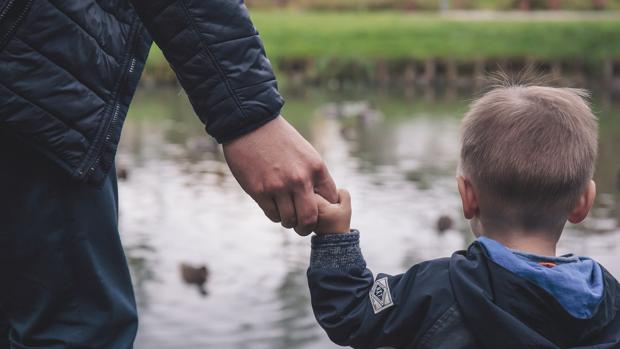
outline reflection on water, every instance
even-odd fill
[[[252,200],[240,189],[224,163],[220,148],[204,135],[204,128],[193,114],[184,96],[169,90],[139,91],[129,116],[119,152],[118,163],[126,178],[119,183],[122,235],[133,276],[141,317],[137,348],[335,348],[315,323],[310,306],[305,274],[309,256],[309,238],[302,238],[268,221]],[[284,113],[324,156],[337,183],[352,192],[354,210],[353,225],[362,231],[362,248],[373,271],[397,273],[422,260],[447,255],[468,245],[473,240],[461,215],[454,175],[458,152],[458,125],[468,97],[443,99],[433,95],[433,99],[418,100],[405,93],[374,95],[364,92],[335,95],[317,91],[305,91],[299,96],[289,97]],[[620,277],[620,196],[620,165],[616,151],[620,150],[620,110],[609,99],[597,104],[601,127],[600,154],[596,177],[600,194],[591,217],[584,224],[568,227],[560,245],[560,251],[594,256]],[[180,263],[208,267],[207,296],[203,298],[194,285],[183,282],[179,270]],[[351,105],[329,104],[345,100],[366,100],[359,112],[342,113],[337,109]],[[450,219],[450,227],[437,220]],[[447,228],[438,234],[438,223]]]

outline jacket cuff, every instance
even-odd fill
[[[355,230],[348,233],[344,233],[320,235],[316,235],[312,237],[312,248],[310,264],[310,268],[327,269],[347,269],[353,267],[364,269],[366,265],[359,246],[359,231]]]
[[[244,135],[252,132],[260,128],[271,121],[281,116],[280,108],[276,113],[270,116],[263,119],[259,119],[255,122],[231,131],[225,134],[220,135],[212,134],[212,135],[216,140],[219,144],[224,144],[234,140]]]

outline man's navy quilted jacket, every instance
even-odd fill
[[[42,152],[77,179],[93,183],[100,183],[111,168],[126,113],[140,76],[153,38],[162,49],[186,92],[197,114],[206,125],[207,132],[221,142],[226,142],[255,129],[278,116],[283,103],[270,65],[257,32],[242,1],[238,0],[0,0],[0,128],[6,128]]]

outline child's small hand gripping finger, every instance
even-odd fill
[[[318,211],[318,222],[315,231],[317,234],[340,233],[348,233],[350,230],[350,224],[352,211],[351,208],[351,198],[349,192],[343,189],[338,190],[339,198],[339,202],[334,205],[318,194],[315,195],[317,201]]]

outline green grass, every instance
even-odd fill
[[[268,56],[277,64],[282,59],[300,59],[313,58],[319,63],[332,60],[367,62],[379,59],[397,60],[437,58],[454,60],[527,58],[552,60],[577,58],[595,62],[605,57],[620,57],[620,17],[557,18],[546,20],[511,19],[501,20],[472,20],[448,18],[433,14],[410,14],[394,12],[324,12],[268,11],[252,11],[252,17],[264,41]],[[154,47],[148,68],[160,67],[164,61],[162,54]]]
[[[518,8],[520,1],[516,0],[285,0],[246,0],[246,3],[252,8],[258,8],[262,9],[271,8],[287,8],[302,9],[325,10],[345,10],[390,9],[397,10],[401,9],[436,10],[443,8],[457,9],[498,10],[514,10]],[[558,7],[563,10],[592,10],[597,8],[594,0],[561,0]],[[549,5],[549,0],[530,0],[530,9],[547,9]],[[620,8],[620,0],[604,0],[603,8],[609,10],[616,10]]]

